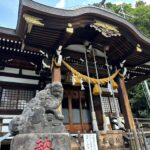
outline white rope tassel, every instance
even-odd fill
[[[123,76],[126,76],[127,72],[127,68],[125,67],[124,66]]]
[[[107,87],[110,93],[111,96],[113,94],[112,91],[113,93],[112,88],[110,83],[109,81]]]
[[[76,79],[75,81],[75,76],[76,75],[72,74],[72,85],[75,85]]]
[[[58,67],[62,66],[61,65],[62,59],[62,55],[58,55],[58,58],[55,58],[55,65]]]
[[[81,90],[85,90],[83,83],[82,77],[80,80],[81,86]]]

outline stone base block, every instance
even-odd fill
[[[98,140],[102,141],[100,143],[102,144],[100,145],[101,149],[106,150],[123,150],[125,147],[123,135],[123,132],[120,130],[114,130],[110,131],[100,131],[100,139]]]
[[[28,134],[20,134],[15,136],[11,143],[11,147],[10,150],[35,150],[40,147],[50,147],[50,150],[71,150],[71,142],[70,137],[68,133],[32,133]]]

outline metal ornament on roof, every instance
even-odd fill
[[[37,17],[26,14],[23,15],[23,16],[26,22],[29,23],[30,23],[34,25],[40,26],[44,26],[45,25],[41,22],[42,20],[42,19]]]
[[[142,52],[142,49],[140,44],[137,44],[136,49],[137,52]]]
[[[27,23],[28,25],[27,33],[30,33],[32,29],[33,25],[34,25],[42,27],[45,25],[41,22],[42,20],[42,19],[37,17],[26,14],[24,14],[23,17]]]
[[[72,34],[73,34],[74,30],[71,23],[68,23],[67,25],[66,32]]]
[[[97,21],[96,19],[95,23],[91,24],[90,27],[91,27],[98,31],[102,33],[103,36],[108,37],[117,36],[121,36],[121,34],[116,26],[109,24],[101,21]]]

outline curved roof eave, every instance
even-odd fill
[[[136,29],[135,26],[130,23],[126,20],[120,16],[104,9],[103,9],[96,7],[84,7],[73,10],[67,10],[55,8],[40,4],[36,2],[34,2],[30,0],[22,0],[20,4],[20,9],[24,6],[31,10],[31,9],[35,12],[45,15],[50,16],[54,16],[57,18],[72,18],[76,17],[77,18],[81,16],[85,16],[87,14],[89,15],[86,17],[94,16],[98,18],[103,18],[114,23],[116,25],[122,26],[123,27],[135,37],[138,41],[143,43],[144,44],[148,46],[150,46],[150,39],[147,38]],[[18,18],[20,21],[21,14],[19,14],[19,18]],[[19,13],[21,13],[21,10],[19,10]],[[19,23],[18,21],[18,25],[19,27]]]
[[[17,40],[19,40],[21,39],[17,36],[16,31],[15,29],[6,28],[4,27],[0,27],[0,38],[4,37],[2,38],[8,38],[9,40],[10,37]]]
[[[6,34],[14,36],[16,36],[16,33],[14,29],[7,28],[3,27],[0,27],[0,34]]]

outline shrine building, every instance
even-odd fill
[[[11,29],[0,27],[0,120],[1,138],[7,133],[8,119],[9,121],[15,116],[20,115],[28,102],[35,96],[37,92],[44,89],[46,84],[58,81],[62,83],[64,89],[63,100],[58,110],[63,114],[64,118],[63,122],[68,133],[72,136],[71,145],[71,149],[74,150],[85,146],[85,140],[84,135],[95,135],[98,149],[122,149],[134,147],[138,149],[141,143],[138,136],[137,127],[132,112],[127,92],[128,89],[149,78],[150,74],[150,40],[140,33],[135,26],[130,23],[122,17],[102,8],[89,6],[71,10],[67,10],[55,8],[40,4],[31,0],[21,0],[19,6],[18,19],[16,29]],[[9,137],[1,142],[1,148],[7,150],[13,137]]]

